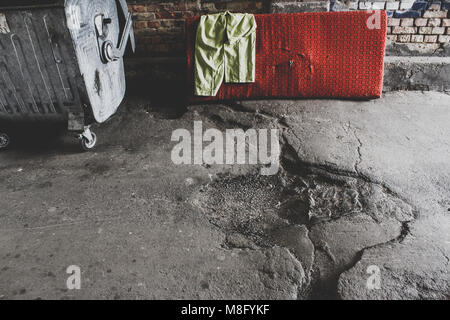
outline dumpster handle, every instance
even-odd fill
[[[129,10],[128,6],[126,2],[126,0],[118,0],[119,2],[125,17],[127,17]],[[129,33],[130,37],[130,40],[132,48],[132,51],[135,52],[135,43],[134,30],[133,30]]]
[[[128,16],[126,22],[125,28],[123,32],[122,36],[118,50],[119,50],[121,56],[123,56],[125,52],[126,46],[130,37],[130,33],[132,30],[132,14],[128,12]]]
[[[118,0],[121,6],[126,18],[125,28],[124,29],[117,49],[112,42],[108,40],[103,44],[102,51],[102,57],[104,61],[109,62],[116,61],[122,58],[125,52],[127,46],[128,40],[130,40],[133,52],[135,52],[135,41],[134,36],[132,14],[128,11],[128,7],[125,0]]]

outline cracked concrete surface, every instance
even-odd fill
[[[374,101],[302,100],[236,102],[223,105],[190,106],[184,113],[163,110],[140,98],[129,98],[115,118],[97,129],[100,144],[95,153],[79,154],[70,136],[43,142],[38,134],[30,141],[26,136],[16,148],[0,153],[0,297],[7,299],[79,299],[83,298],[136,299],[174,298],[211,299],[448,299],[450,295],[449,263],[450,251],[450,166],[449,119],[450,95],[441,93],[396,92]],[[257,166],[176,166],[170,161],[172,131],[181,127],[193,131],[193,120],[202,120],[204,128],[281,128],[282,168],[276,176],[260,177]],[[82,270],[82,291],[67,291],[65,284],[68,265],[79,265]],[[367,289],[367,266],[380,267],[381,290]]]

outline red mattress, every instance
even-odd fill
[[[187,45],[188,88],[188,102],[195,102],[268,98],[333,98],[364,99],[380,97],[382,91],[385,43],[386,35],[386,15],[384,11],[378,12],[381,28],[369,29],[366,22],[373,13],[365,11],[355,11],[351,12],[322,12],[312,13],[255,15],[257,23],[256,64],[256,82],[251,84],[222,84],[216,97],[194,97],[193,75],[195,38],[199,17],[188,19],[186,23]]]

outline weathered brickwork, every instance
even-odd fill
[[[389,17],[388,22],[388,39],[395,42],[428,43],[448,43],[450,38],[450,18],[449,13],[450,5],[450,1],[410,1],[373,1],[369,2],[363,1],[353,2],[352,7],[365,10],[380,9],[386,10]]]
[[[182,56],[184,51],[184,23],[186,18],[209,13],[214,13],[228,10],[236,12],[264,13],[269,12],[300,12],[323,11],[364,10],[386,10],[388,17],[388,28],[387,33],[388,43],[404,45],[411,49],[424,50],[430,52],[435,52],[450,45],[450,1],[403,0],[399,1],[389,0],[366,1],[328,0],[255,0],[183,0],[179,1],[137,0],[128,2],[135,15],[135,30],[137,38],[137,56]]]
[[[184,26],[186,18],[204,14],[221,12],[226,10],[233,11],[256,13],[262,13],[267,11],[264,5],[264,1],[240,0],[222,0],[220,1],[208,0],[163,1],[147,0],[139,1],[128,1],[130,8],[134,12],[135,20],[134,24],[137,40],[137,55],[152,56],[179,56],[184,54]]]

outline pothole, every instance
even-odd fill
[[[244,237],[254,245],[265,247],[271,245],[267,237],[270,230],[282,227],[288,225],[288,221],[281,218],[285,201],[289,200],[293,195],[289,194],[284,181],[280,176],[264,177],[256,173],[248,175],[221,179],[205,186],[199,191],[195,197],[194,202],[205,214],[210,222],[224,231],[228,236],[235,237],[239,235]],[[303,214],[303,212],[298,211],[299,216]]]
[[[266,237],[270,231],[291,225],[304,225],[309,228],[317,224],[359,214],[367,215],[376,222],[381,224],[388,220],[395,220],[399,222],[411,221],[414,217],[413,210],[409,204],[391,194],[378,184],[370,183],[358,178],[340,176],[328,173],[320,175],[312,173],[301,177],[284,172],[270,177],[261,176],[256,172],[245,176],[231,177],[221,179],[202,187],[196,195],[194,201],[197,206],[203,211],[211,223],[222,229],[227,234],[241,234],[259,246],[271,245]]]
[[[308,285],[299,291],[301,297],[313,297],[319,292],[326,292],[329,297],[337,297],[337,280],[340,274],[355,264],[365,249],[402,238],[408,222],[414,220],[415,212],[412,206],[386,187],[358,174],[358,164],[355,165],[356,173],[343,172],[336,168],[319,168],[302,162],[297,153],[286,141],[282,140],[282,169],[277,176],[260,176],[258,171],[242,176],[223,176],[211,183],[202,187],[193,197],[193,202],[203,213],[210,222],[224,232],[226,236],[224,246],[230,248],[245,248],[256,249],[278,246],[287,248],[301,263],[308,278]],[[231,115],[221,109],[225,115],[216,121],[220,123],[230,123],[243,127],[255,125],[254,118],[250,115],[240,112]],[[280,121],[269,117],[266,121],[281,126]]]
[[[230,248],[249,248],[253,249],[279,246],[288,248],[302,264],[311,283],[319,283],[323,280],[329,286],[335,286],[334,281],[329,281],[353,263],[359,252],[365,248],[389,241],[398,237],[403,223],[414,219],[414,212],[413,208],[380,185],[366,181],[360,178],[343,176],[326,172],[312,172],[296,175],[284,171],[275,176],[268,177],[262,176],[257,172],[243,176],[222,178],[202,187],[194,196],[193,202],[206,216],[211,223],[221,229],[226,234],[226,241],[224,245]],[[327,290],[335,290],[328,286]]]

